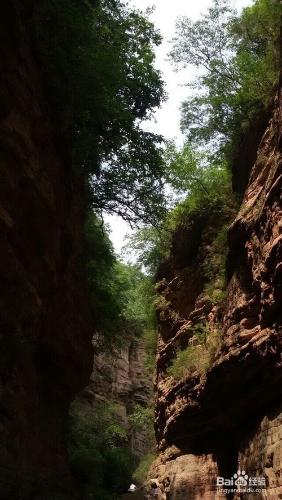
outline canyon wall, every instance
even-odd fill
[[[128,445],[130,450],[138,460],[151,448],[151,442],[148,441],[148,429],[141,428],[133,429],[130,423],[130,416],[137,404],[145,408],[153,406],[153,386],[151,370],[147,369],[145,365],[146,357],[144,342],[143,338],[124,338],[122,347],[112,349],[112,351],[102,352],[97,351],[96,343],[94,340],[94,357],[93,368],[90,380],[87,386],[77,398],[79,404],[82,412],[95,413],[97,407],[101,404],[114,404],[118,418],[122,426],[126,430],[129,440]]]
[[[257,498],[282,498],[282,426],[281,422],[282,370],[281,350],[282,338],[282,157],[282,93],[281,86],[275,98],[274,111],[260,144],[256,161],[251,170],[249,181],[239,212],[231,224],[228,233],[227,280],[227,296],[215,301],[207,295],[202,270],[212,257],[213,244],[218,230],[222,226],[224,215],[219,211],[191,221],[188,227],[180,229],[174,235],[170,258],[160,266],[157,287],[160,297],[158,308],[159,328],[156,391],[156,416],[155,425],[159,455],[150,472],[149,479],[158,482],[164,498],[174,499]],[[214,346],[208,345],[210,365],[202,370],[192,366],[179,380],[172,377],[170,369],[179,353],[197,343],[199,325],[214,337]],[[231,492],[231,496],[216,487],[217,476],[232,479],[239,469],[253,479],[254,488],[262,488],[261,492],[237,493]],[[244,163],[236,169],[244,168]]]
[[[59,154],[48,115],[48,106],[42,94],[42,85],[30,51],[30,44],[24,26],[31,2],[21,2],[21,8],[27,7],[25,14],[19,12],[19,3],[12,1],[1,5],[0,28],[0,139],[1,143],[0,200],[0,276],[1,290],[0,313],[0,398],[0,429],[1,435],[0,458],[0,499],[5,500],[39,498],[44,489],[66,492],[66,498],[73,498],[74,488],[69,474],[64,443],[64,434],[69,403],[87,382],[92,367],[91,318],[87,304],[86,287],[81,273],[84,213],[82,184]]]

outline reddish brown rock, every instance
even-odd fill
[[[165,453],[159,455],[158,459],[154,463],[150,471],[148,483],[148,492],[150,489],[150,485],[155,479],[160,486],[159,491],[159,499],[162,500],[184,500],[194,498],[198,500],[204,498],[208,500],[217,500],[225,498],[225,495],[217,492],[216,484],[214,480],[218,474],[218,468],[216,463],[211,455],[206,455],[196,456],[192,454],[178,454],[168,448]]]
[[[241,469],[246,470],[251,477],[262,477],[266,479],[266,491],[261,498],[274,499],[282,498],[282,411],[280,406],[274,411],[269,411],[244,439],[240,446],[238,461]],[[258,496],[255,494],[250,495],[242,495],[241,498],[254,500]],[[236,499],[241,497],[235,496]]]
[[[216,498],[215,487],[217,474],[230,479],[239,467],[244,467],[248,474],[261,475],[267,479],[267,492],[262,494],[261,498],[278,498],[282,495],[281,438],[282,356],[282,247],[281,232],[282,210],[282,93],[280,89],[275,100],[275,109],[257,153],[257,160],[251,171],[249,182],[240,210],[230,229],[228,238],[229,252],[227,263],[228,285],[225,307],[215,306],[211,303],[202,303],[203,295],[199,299],[196,290],[201,293],[203,285],[199,271],[204,253],[203,246],[209,242],[204,236],[205,226],[197,225],[195,239],[191,227],[186,232],[182,230],[178,244],[173,245],[170,266],[161,267],[158,279],[166,278],[160,291],[164,297],[169,297],[169,303],[163,307],[163,316],[159,317],[160,336],[157,359],[156,408],[156,432],[160,454],[151,471],[150,478],[155,477],[163,489],[166,476],[173,475],[174,479],[170,498]],[[207,324],[210,329],[219,328],[223,335],[222,344],[206,373],[198,373],[196,369],[192,369],[178,382],[168,375],[167,369],[173,361],[179,348],[187,347],[193,335],[193,328],[196,323]],[[192,266],[193,271],[189,276],[198,276],[197,287],[194,281],[180,279],[186,266]],[[178,305],[178,297],[192,297],[183,310]],[[178,456],[166,458],[166,454],[171,447],[178,447]],[[213,456],[209,477],[205,471]],[[175,300],[175,283],[178,279],[177,300]],[[213,219],[207,219],[204,224],[210,226]],[[180,258],[174,255],[180,251]]]

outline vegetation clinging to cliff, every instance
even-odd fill
[[[212,364],[220,348],[221,342],[221,334],[219,330],[211,329],[208,325],[196,324],[191,329],[193,335],[188,346],[184,349],[178,351],[175,358],[167,371],[168,375],[173,377],[174,379],[179,380],[196,370],[200,374],[204,374]]]
[[[156,272],[158,265],[168,257],[170,249],[172,233],[180,226],[187,226],[197,217],[213,212],[232,216],[237,201],[232,192],[230,174],[233,156],[242,136],[259,113],[268,107],[273,95],[278,75],[279,59],[278,41],[281,7],[277,1],[265,0],[256,0],[253,6],[244,9],[239,16],[230,6],[229,0],[214,0],[212,7],[197,22],[185,17],[179,19],[173,48],[170,55],[178,68],[192,63],[200,71],[197,80],[190,85],[194,92],[182,105],[182,130],[187,135],[183,148],[177,148],[172,142],[168,143],[164,155],[164,178],[167,188],[167,204],[170,209],[165,221],[161,221],[157,230],[153,227],[146,227],[134,234],[130,241],[131,248],[137,253],[139,265],[143,265],[150,272]],[[209,279],[216,279],[211,267],[216,265],[214,258],[209,270],[206,265],[204,271]],[[222,234],[223,241],[226,234]],[[226,226],[227,220],[222,223]],[[218,259],[224,260],[218,255]]]
[[[165,152],[166,175],[165,173],[166,184],[169,188],[172,196],[171,209],[164,220],[158,228],[146,226],[132,234],[125,247],[125,253],[134,255],[140,268],[144,268],[149,275],[154,276],[161,262],[169,256],[173,232],[180,227],[188,227],[194,220],[206,217],[213,213],[226,214],[232,213],[236,202],[231,190],[230,175],[226,167],[226,163],[222,161],[209,162],[206,154],[195,152],[189,144],[185,143],[182,148],[177,148],[173,143],[169,143]]]
[[[99,334],[100,344],[107,348],[113,345],[120,345],[126,336],[133,336],[140,337],[145,331],[153,329],[155,325],[155,317],[153,303],[154,293],[152,279],[144,274],[137,266],[124,264],[117,259],[108,235],[108,230],[94,214],[89,214],[85,227],[86,239],[86,245],[84,258],[86,262],[86,275],[89,286],[90,298],[95,324],[95,329]]]
[[[163,83],[160,74],[154,67],[154,48],[162,42],[160,36],[146,16],[119,0],[82,1],[70,0],[42,0],[36,7],[32,30],[35,34],[34,39],[37,57],[40,63],[48,97],[54,117],[58,122],[64,147],[74,168],[87,177],[91,191],[91,204],[93,208],[118,213],[129,220],[141,219],[152,222],[158,220],[163,211],[162,184],[163,165],[160,147],[161,137],[143,130],[140,125],[141,121],[148,118],[164,97]]]
[[[206,51],[206,73],[200,79],[199,93],[183,106],[183,126],[188,138],[183,148],[178,150],[173,144],[168,144],[164,158],[159,151],[160,138],[144,132],[140,127],[140,122],[161,99],[162,91],[160,78],[153,68],[152,44],[159,42],[150,23],[113,0],[106,0],[92,7],[83,1],[80,8],[75,2],[69,3],[68,16],[76,50],[65,57],[70,64],[65,73],[67,95],[57,95],[56,81],[50,80],[58,114],[62,121],[65,141],[73,144],[73,164],[82,168],[92,189],[92,204],[94,208],[120,213],[129,220],[139,219],[155,223],[150,227],[146,226],[131,241],[132,247],[141,251],[141,270],[131,266],[127,267],[116,261],[106,234],[95,215],[90,221],[87,271],[97,328],[104,338],[120,340],[124,334],[140,334],[146,328],[146,341],[150,348],[149,365],[154,357],[155,330],[148,327],[147,317],[151,315],[153,296],[150,279],[142,274],[142,265],[152,277],[162,259],[168,256],[172,232],[181,227],[188,227],[211,213],[228,215],[232,209],[232,199],[226,154],[259,110],[268,105],[276,75],[275,37],[277,33],[276,4],[269,4],[268,0],[258,0],[252,8],[245,10],[240,18],[235,18],[225,2],[216,0],[210,14],[203,23],[183,25],[181,34],[185,39],[172,54],[176,62],[193,63],[200,68]],[[216,331],[204,339],[196,339],[196,343],[177,353],[168,373],[180,379],[191,370],[206,371],[220,344],[220,337]],[[212,243],[202,270],[208,282],[205,291],[214,303],[223,299],[226,225]],[[110,444],[109,457],[100,451],[101,443],[91,442],[92,448],[76,449],[78,460],[74,466],[81,477],[88,474],[94,452],[100,456],[93,468],[110,463],[113,471],[118,470],[115,487],[119,489],[124,470],[119,471],[115,457],[128,468],[127,444],[122,443],[122,453]],[[82,75],[87,65],[86,79],[82,86],[72,87],[73,80],[68,78],[78,62]],[[173,195],[169,205],[171,212],[163,224],[163,182],[167,185]],[[220,153],[212,160],[194,145],[198,141],[212,144],[212,152]],[[57,8],[66,9],[66,3],[62,0],[47,7],[47,22],[53,19]],[[145,415],[140,407],[132,416],[132,423]],[[82,429],[83,439],[95,431],[91,425]],[[139,55],[142,61],[139,67],[135,52],[141,39]],[[136,477],[141,477],[148,464],[141,465]],[[77,43],[82,32],[80,22],[88,35]],[[86,22],[85,12],[90,13],[93,24]],[[125,437],[120,429],[113,438]],[[111,429],[116,416],[111,415],[109,424]],[[63,115],[70,110],[74,110],[74,116]],[[44,10],[40,22],[46,23]],[[38,45],[44,51],[45,40]],[[151,88],[143,79],[149,77]],[[106,436],[102,446],[109,445]],[[62,78],[61,69],[56,76]],[[70,48],[65,44],[62,51]],[[81,14],[73,17],[75,11]],[[93,35],[93,25],[97,28]],[[72,98],[75,106],[71,107]]]

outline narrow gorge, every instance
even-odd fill
[[[148,121],[167,99],[164,78],[156,66],[156,54],[163,38],[151,19],[155,10],[141,10],[120,0],[13,0],[3,3],[0,18],[0,281],[1,285],[0,316],[1,363],[0,370],[0,500],[151,500],[282,499],[282,142],[281,3],[275,0],[255,0],[236,13],[228,0],[214,0],[198,20],[184,16],[178,19],[168,58],[172,65],[199,76],[187,83],[191,92],[181,106],[182,141],[174,141],[146,129]],[[107,216],[126,221],[129,233],[120,254],[113,247]],[[178,75],[184,86],[185,72]]]

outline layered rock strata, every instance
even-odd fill
[[[94,356],[93,370],[90,379],[89,383],[78,398],[82,411],[95,412],[98,405],[110,403],[115,404],[116,412],[121,424],[127,432],[129,440],[129,447],[131,451],[137,458],[141,458],[148,450],[151,445],[148,441],[148,429],[133,429],[130,423],[129,417],[137,405],[146,408],[153,405],[153,391],[152,372],[145,367],[146,354],[143,338],[124,339],[123,347],[113,349],[112,352],[98,352],[94,343],[94,348],[97,353]]]
[[[174,236],[179,245],[173,244],[171,258],[160,267],[158,289],[162,298],[159,309],[159,340],[157,360],[156,405],[156,432],[160,454],[149,476],[158,480],[162,491],[167,490],[167,498],[180,500],[198,498],[227,498],[227,494],[216,489],[217,476],[231,478],[238,469],[245,470],[249,477],[265,477],[266,489],[257,494],[262,498],[282,498],[282,434],[281,417],[282,371],[281,347],[282,343],[282,148],[282,90],[277,93],[273,114],[261,142],[240,210],[229,230],[227,269],[228,284],[226,300],[216,305],[202,294],[204,286],[200,272],[204,247],[208,250],[210,242],[205,233],[214,223],[208,218],[203,228],[199,225]],[[188,346],[194,335],[194,329],[197,324],[207,325],[210,331],[217,328],[222,334],[222,340],[207,370],[203,373],[192,369],[178,382],[168,373],[178,351]],[[253,498],[248,494],[241,493],[237,498]]]

